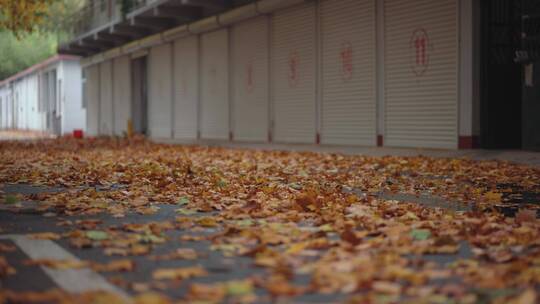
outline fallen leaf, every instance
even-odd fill
[[[54,269],[62,270],[69,269],[75,269],[86,268],[89,264],[88,262],[79,260],[74,260],[68,259],[64,260],[46,259],[37,259],[35,260],[29,260],[23,261],[23,264],[31,266],[35,265],[42,266]]]
[[[170,299],[164,295],[157,293],[153,292],[149,292],[147,293],[139,294],[133,299],[133,303],[136,304],[167,304],[172,303]]]
[[[216,220],[214,218],[208,217],[204,217],[202,218],[196,220],[198,221],[196,221],[200,226],[205,227],[212,228],[210,227],[215,227],[218,225]]]
[[[58,240],[62,237],[59,234],[51,232],[43,232],[39,233],[36,233],[28,234],[28,237],[31,239],[46,240]]]
[[[537,221],[537,219],[536,214],[537,214],[536,210],[525,209],[521,209],[516,213],[515,218],[516,223],[520,224],[528,222],[533,222]]]
[[[427,240],[431,235],[431,234],[430,230],[424,229],[413,229],[412,231],[411,229],[410,236],[415,240]]]
[[[1,256],[0,257],[0,278],[3,278],[10,275],[16,274],[16,269],[9,265],[9,264],[5,257]],[[0,298],[1,300],[1,296]]]
[[[253,293],[254,289],[253,282],[249,280],[238,280],[234,281],[229,281],[225,283],[227,294],[233,296],[240,296]]]
[[[0,243],[0,253],[8,252],[12,252],[16,251],[16,247],[17,246],[11,245]]]
[[[373,282],[372,286],[373,290],[380,293],[389,294],[400,294],[402,289],[401,285],[397,283],[393,282],[385,281],[375,281],[377,282]]]
[[[158,269],[153,272],[152,276],[154,279],[161,280],[187,279],[194,277],[206,276],[208,274],[206,270],[200,266],[193,266],[195,267],[175,268]]]
[[[86,232],[86,237],[92,240],[97,241],[107,240],[109,237],[108,233],[104,231],[95,230],[91,230]]]
[[[154,256],[150,257],[151,260],[170,260],[181,259],[192,260],[197,259],[198,256],[196,251],[194,249],[188,248],[180,248],[175,251],[171,253],[167,254]]]
[[[116,260],[103,264],[96,263],[92,264],[92,268],[96,271],[101,272],[126,272],[131,271],[135,268],[135,263],[131,260],[125,259],[121,259],[123,260]]]
[[[17,196],[9,194],[10,195],[6,195],[4,199],[4,203],[7,204],[14,204],[18,203],[19,199],[18,200]]]
[[[502,193],[499,193],[491,191],[490,192],[486,192],[484,195],[485,200],[488,202],[493,203],[497,203],[501,202],[502,198]]]

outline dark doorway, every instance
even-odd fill
[[[481,88],[480,143],[482,148],[493,149],[522,149],[522,65],[514,60],[516,52],[520,47],[521,21],[521,12],[520,1],[510,0],[481,0]]]
[[[523,148],[529,150],[535,150],[540,151],[540,1],[536,0],[522,0],[522,48],[518,57],[523,66],[523,106],[522,111],[523,123],[522,128],[523,132],[522,136]]]
[[[138,57],[140,58],[133,59],[131,64],[132,78],[132,103],[131,112],[133,131],[138,134],[147,134],[147,127],[148,123],[147,114],[147,57]]]

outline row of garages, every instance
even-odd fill
[[[0,129],[12,129],[41,131],[59,135],[71,133],[75,129],[84,130],[86,122],[86,114],[82,104],[81,79],[81,72],[79,58],[68,56],[60,56],[56,55],[0,82]]]
[[[41,110],[38,101],[38,95],[31,92],[37,92],[38,84],[38,79],[36,75],[32,75],[7,83],[0,87],[0,125],[2,129],[40,130],[44,129],[46,125],[46,117],[45,112]]]
[[[198,31],[189,26],[167,31],[84,60],[85,95],[87,111],[87,131],[92,135],[120,135],[126,132],[129,124],[138,124],[137,110],[147,113],[148,135],[156,139],[197,140],[232,140],[236,141],[352,145],[457,148],[461,138],[474,136],[473,95],[472,80],[473,0],[322,0],[305,2],[276,10],[263,12],[253,4],[255,11],[247,18],[236,17],[230,22],[219,17],[199,22],[204,30]],[[145,57],[146,68],[134,68],[133,61]],[[147,80],[141,89],[135,84],[140,77]],[[250,11],[250,6],[237,9],[238,14]],[[133,101],[146,98],[146,104]]]

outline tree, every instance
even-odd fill
[[[38,26],[43,23],[46,18],[48,12],[51,4],[58,0],[0,0],[0,30],[7,30],[13,32],[15,36],[20,37],[22,33],[30,33],[37,29]]]
[[[0,81],[20,71],[53,55],[56,51],[56,39],[55,35],[48,33],[44,33],[37,31],[29,34],[25,34],[23,38],[16,38],[13,33],[9,31],[0,31]]]
[[[60,41],[68,40],[72,34],[73,19],[77,17],[76,13],[84,6],[86,0],[0,0],[0,80],[4,79],[55,54]]]

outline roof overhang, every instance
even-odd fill
[[[120,20],[113,21],[91,30],[60,46],[57,51],[61,54],[69,54],[87,57],[113,49],[137,40],[186,24],[220,13],[232,7],[232,1],[228,0],[157,0],[129,13]]]

